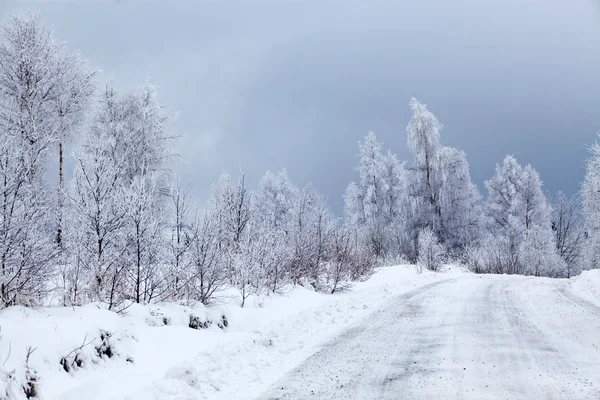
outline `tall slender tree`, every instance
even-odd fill
[[[588,237],[586,244],[586,268],[596,268],[600,267],[600,259],[597,254],[600,254],[600,145],[597,140],[590,148],[591,155],[587,162],[586,168],[586,172],[582,188],[583,207],[585,218],[585,226]]]

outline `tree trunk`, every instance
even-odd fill
[[[140,241],[139,226],[137,229],[137,247],[136,251],[137,255],[137,267],[136,290],[136,301],[139,305],[140,301],[141,291],[141,246]]]
[[[63,208],[63,193],[64,185],[63,164],[64,160],[63,153],[63,140],[62,135],[59,141],[59,175],[58,198],[58,217],[57,238],[56,238],[59,249],[62,248],[62,240]]]

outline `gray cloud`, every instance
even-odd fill
[[[471,0],[452,1],[432,0],[393,2],[239,2],[106,2],[4,1],[0,6],[2,14],[20,8],[40,8],[44,17],[55,25],[58,36],[104,70],[119,88],[129,89],[143,82],[147,74],[158,87],[162,102],[181,112],[175,128],[185,136],[178,148],[188,160],[182,167],[185,181],[194,184],[194,194],[204,201],[209,185],[225,170],[236,172],[240,165],[255,183],[265,170],[286,167],[293,181],[300,185],[311,182],[328,197],[335,212],[341,212],[343,190],[355,176],[357,142],[371,128],[402,159],[410,158],[405,142],[405,127],[409,118],[408,101],[412,95],[427,103],[445,125],[442,142],[468,152],[473,179],[482,187],[506,153],[514,153],[522,163],[532,163],[540,172],[547,191],[563,190],[574,193],[583,177],[587,149],[600,125],[600,11],[595,1]]]

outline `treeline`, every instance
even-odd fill
[[[290,182],[285,171],[265,174],[255,192],[248,189],[243,171],[236,178],[224,174],[213,187],[208,205],[198,211],[174,171],[172,114],[158,102],[155,88],[148,83],[130,93],[119,93],[110,85],[100,85],[100,73],[57,40],[37,14],[26,13],[11,16],[0,29],[0,306],[104,302],[111,310],[133,302],[176,301],[212,302],[225,288],[236,287],[243,305],[249,296],[277,292],[290,284],[309,286],[332,293],[369,276],[378,262],[403,258],[435,271],[443,262],[466,262],[475,272],[528,274],[561,277],[596,265],[600,226],[600,146],[595,144],[584,184],[582,201],[558,195],[553,208],[543,192],[539,175],[531,165],[523,166],[508,155],[487,184],[488,195],[485,201],[471,180],[465,152],[440,144],[442,125],[426,106],[414,99],[409,103],[413,114],[406,131],[413,161],[401,163],[392,152],[385,152],[371,131],[359,145],[358,181],[349,185],[345,195],[345,219],[334,218],[322,196],[312,187],[298,188]],[[64,180],[65,154],[72,154],[75,162],[72,180]]]
[[[360,144],[359,182],[350,184],[345,195],[346,222],[358,236],[361,245],[379,258],[404,257],[434,271],[444,262],[462,262],[478,273],[500,273],[558,277],[568,277],[582,269],[596,267],[598,261],[594,247],[600,230],[600,194],[600,147],[597,143],[592,149],[593,157],[589,163],[583,193],[585,221],[579,194],[571,199],[558,192],[553,208],[544,194],[539,174],[531,165],[521,166],[513,156],[509,155],[497,166],[495,175],[484,183],[488,193],[485,201],[471,180],[466,155],[463,151],[442,145],[439,138],[442,125],[424,104],[412,98],[410,105],[413,115],[406,129],[408,145],[413,155],[412,163],[400,162],[392,152],[384,152],[374,133],[370,132]]]
[[[213,186],[211,199],[205,209],[196,210],[174,172],[172,147],[175,136],[169,127],[173,115],[158,102],[155,89],[149,83],[130,93],[119,94],[110,84],[100,88],[98,72],[56,40],[37,14],[27,13],[11,16],[2,27],[0,42],[0,253],[1,261],[0,306],[58,303],[67,305],[103,302],[112,310],[134,302],[143,303],[168,300],[209,302],[226,287],[237,287],[243,305],[248,296],[277,291],[290,284],[310,285],[319,290],[334,292],[370,275],[376,259],[360,250],[353,234],[330,213],[322,197],[311,187],[299,189],[290,183],[285,172],[265,174],[256,192],[247,190],[243,172],[235,181],[226,174]],[[75,166],[70,182],[64,180],[64,154],[73,145]],[[50,169],[58,163],[58,174]]]

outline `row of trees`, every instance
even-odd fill
[[[12,16],[2,28],[0,51],[0,305],[59,303],[66,305],[102,302],[115,309],[131,303],[165,300],[209,302],[226,287],[238,287],[243,304],[249,296],[282,290],[288,284],[301,284],[332,292],[342,289],[351,281],[368,277],[375,262],[371,254],[362,252],[355,235],[331,214],[321,196],[311,187],[300,189],[291,184],[285,171],[265,174],[256,192],[248,190],[243,172],[235,183],[229,175],[223,175],[212,189],[212,198],[202,211],[193,205],[174,171],[173,134],[169,126],[173,115],[158,102],[155,88],[148,83],[129,93],[119,94],[110,84],[99,90],[99,74],[77,55],[58,42],[37,14],[26,13]],[[75,170],[71,181],[64,180],[65,153],[71,144]],[[52,167],[58,162],[58,185]]]
[[[488,195],[485,201],[472,181],[465,152],[440,144],[442,125],[426,106],[413,98],[409,104],[413,115],[405,131],[413,162],[400,162],[393,152],[385,152],[372,131],[359,144],[358,180],[350,184],[345,194],[345,221],[333,217],[322,197],[312,187],[298,188],[291,183],[284,171],[265,174],[256,192],[248,189],[243,171],[237,180],[224,174],[213,187],[210,202],[202,210],[195,208],[173,169],[171,113],[158,102],[155,88],[148,83],[130,93],[118,94],[110,84],[99,90],[99,73],[57,40],[36,14],[13,15],[2,28],[0,41],[0,299],[2,306],[45,303],[52,300],[68,305],[100,301],[112,308],[131,301],[184,300],[210,301],[226,287],[238,287],[243,304],[253,294],[276,292],[290,284],[302,284],[333,292],[353,281],[369,276],[376,262],[400,256],[437,270],[445,257],[466,261],[475,272],[512,273],[568,277],[580,269],[598,266],[596,251],[600,245],[600,145],[594,144],[582,192],[584,220],[578,198],[568,199],[561,193],[552,208],[543,191],[539,175],[531,165],[521,166],[513,156],[507,156],[486,185]],[[65,154],[73,154],[74,168],[72,179],[65,181]]]
[[[443,126],[424,104],[413,98],[410,103],[412,117],[407,127],[407,141],[413,156],[412,164],[401,163],[392,152],[384,153],[374,133],[370,132],[359,145],[358,182],[350,183],[345,196],[345,210],[347,223],[357,235],[362,246],[379,258],[403,256],[435,270],[446,259],[466,262],[475,272],[522,274],[553,276],[571,276],[574,272],[597,265],[595,246],[597,235],[600,239],[600,197],[600,145],[594,145],[583,190],[585,222],[579,206],[579,196],[570,199],[560,192],[552,208],[543,191],[539,173],[530,165],[522,166],[509,154],[497,168],[495,175],[485,183],[488,194],[485,202],[471,179],[466,155],[463,151],[441,145],[439,136]]]

